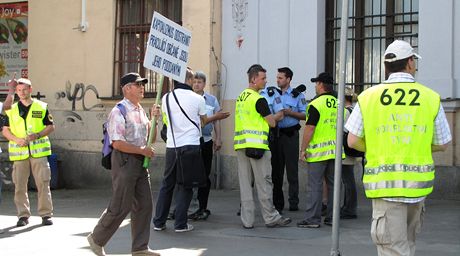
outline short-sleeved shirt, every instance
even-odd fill
[[[204,92],[203,96],[205,100],[206,108],[206,113],[208,117],[213,115],[217,112],[220,111],[220,106],[218,101],[216,97],[206,92]],[[209,123],[203,127],[202,128],[202,134],[205,142],[209,142],[212,138],[212,134],[213,128],[214,127],[213,123]]]
[[[162,101],[162,112],[165,113],[168,119],[168,125],[172,125],[174,133],[174,141],[173,139],[170,127],[168,127],[167,136],[166,147],[169,148],[181,147],[187,145],[200,145],[201,129],[201,123],[200,116],[207,115],[205,100],[202,96],[197,94],[187,85],[182,85],[181,87],[174,90],[180,105],[190,119],[198,125],[198,128],[187,119],[177,104],[172,92],[163,96]],[[168,114],[166,100],[167,95],[169,95],[169,100],[171,119]]]
[[[292,94],[292,90],[293,90],[290,86],[281,96],[281,100],[283,105],[283,109],[289,109],[292,111],[300,113],[305,113],[306,111],[306,105],[307,105],[304,94],[300,93],[296,98]],[[290,116],[285,115],[283,119],[278,122],[278,127],[281,128],[286,128],[294,126],[298,124],[300,122],[297,118]]]
[[[267,102],[271,113],[274,114],[282,110],[283,110],[283,104],[280,93],[279,93],[277,89],[273,89],[273,95],[270,96],[268,93],[268,89],[266,89],[270,87],[265,87],[264,89],[260,91],[260,95],[264,97],[265,98]]]
[[[441,103],[439,108],[438,113],[434,122],[433,136],[432,145],[443,145],[449,143],[452,139],[448,123]],[[352,113],[348,119],[346,123],[345,127],[349,132],[358,137],[362,138],[365,136],[363,120],[362,113],[358,103],[354,108]],[[400,72],[390,74],[389,79],[383,83],[393,83],[416,82],[413,76],[407,73]],[[422,197],[418,198],[383,198],[384,200],[389,201],[407,203],[416,203],[421,201],[426,197]]]
[[[128,143],[139,147],[143,147],[147,145],[148,128],[149,124],[149,120],[144,110],[140,104],[136,106],[130,101],[125,98],[120,102],[125,108],[126,112],[126,116],[124,118],[118,107],[114,107],[110,113],[108,119],[108,132],[110,139],[111,145],[113,141],[124,141]]]
[[[265,98],[261,98],[256,101],[256,111],[263,117],[265,117],[271,114],[271,112],[268,103]]]
[[[21,117],[25,120],[26,120],[28,113],[32,104],[28,105],[30,106],[25,106],[20,100],[18,103],[19,113]],[[53,120],[50,114],[49,113],[48,108],[45,113],[45,115],[43,119],[43,123],[45,126],[50,125],[54,125]],[[5,116],[3,126],[9,127],[9,120],[8,116]],[[0,112],[1,114],[1,110]]]

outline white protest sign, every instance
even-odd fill
[[[180,82],[185,82],[185,77],[187,66],[189,50],[189,46],[191,41],[191,32],[179,25],[163,16],[157,12],[154,12],[151,25],[144,62],[144,67],[164,75]]]

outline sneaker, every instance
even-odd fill
[[[29,224],[28,217],[20,217],[18,221],[17,222],[16,226],[19,227],[25,226]]]
[[[52,222],[51,217],[47,216],[48,217],[42,217],[42,225],[46,226],[51,225],[53,225],[53,220]]]
[[[106,255],[103,247],[99,245],[96,244],[92,236],[92,234],[89,234],[87,237],[88,242],[93,253],[97,255],[98,256],[104,256]]]
[[[149,249],[147,249],[145,250],[138,251],[132,252],[132,255],[134,256],[160,256],[160,254],[153,251]]]
[[[320,224],[316,224],[305,220],[301,220],[303,221],[297,222],[297,227],[302,228],[319,228],[320,226]]]
[[[332,218],[325,218],[323,222],[325,225],[332,226],[333,223]]]
[[[178,233],[188,232],[193,230],[194,228],[191,224],[187,224],[186,228],[179,229],[175,229],[175,232]]]
[[[281,216],[281,218],[276,221],[272,223],[266,224],[266,227],[272,228],[277,227],[284,227],[291,223],[292,220],[289,218]]]
[[[155,226],[152,228],[156,231],[162,231],[166,229],[166,225],[162,224],[164,225],[158,226],[153,225]]]

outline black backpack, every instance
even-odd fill
[[[103,123],[103,138],[101,142],[103,143],[102,154],[101,165],[106,169],[111,170],[111,156],[113,149],[112,145],[110,143],[110,139],[109,135],[107,131],[108,121],[107,121]],[[120,103],[119,102],[116,106],[120,111],[126,122],[126,110],[125,106]]]
[[[343,143],[344,151],[345,155],[352,157],[364,157],[365,153],[349,147],[347,140],[348,134],[348,132],[344,132],[343,139]],[[352,109],[353,111],[352,107],[347,107],[346,109],[348,110],[351,115]]]

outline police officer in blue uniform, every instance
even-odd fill
[[[271,161],[272,167],[273,195],[273,202],[276,208],[280,213],[284,208],[284,196],[282,188],[285,167],[289,186],[288,192],[289,210],[297,212],[299,200],[298,195],[299,191],[298,172],[299,136],[300,120],[305,120],[306,102],[305,97],[302,93],[305,89],[305,85],[301,85],[294,89],[290,85],[293,75],[292,71],[289,67],[278,68],[277,83],[279,88],[269,87],[265,88],[261,93],[268,101],[270,108],[273,113],[280,111],[284,111],[284,118],[278,124],[276,128],[271,129],[270,134],[270,149],[272,153],[272,157]]]

